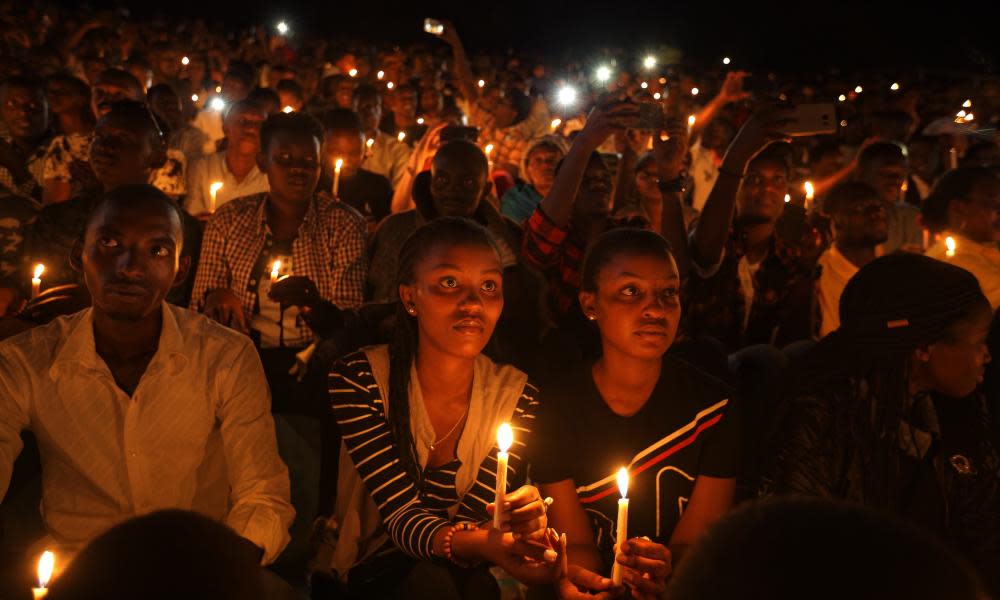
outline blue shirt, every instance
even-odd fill
[[[519,182],[504,194],[501,200],[501,214],[521,224],[532,214],[543,198],[531,185],[523,182]]]

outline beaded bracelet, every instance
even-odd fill
[[[456,565],[462,568],[472,568],[474,564],[466,561],[462,561],[454,556],[452,546],[452,538],[457,531],[467,531],[475,529],[475,525],[468,523],[460,523],[455,525],[451,525],[445,535],[443,542],[443,553],[445,558]]]

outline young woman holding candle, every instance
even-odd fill
[[[538,401],[527,376],[513,367],[495,364],[481,353],[491,337],[503,307],[502,266],[497,246],[484,228],[466,219],[441,217],[418,229],[404,244],[399,258],[398,283],[399,304],[393,341],[387,346],[368,347],[336,363],[329,378],[332,410],[342,436],[336,504],[326,529],[334,539],[328,565],[342,583],[348,597],[499,598],[497,584],[480,563],[494,563],[524,582],[552,581],[557,567],[556,554],[549,548],[559,541],[548,535],[544,505],[536,488],[525,485],[525,460]],[[497,429],[509,421],[513,435],[508,458],[506,507],[501,515],[502,531],[492,528],[493,499],[497,477]]]
[[[737,470],[737,430],[728,389],[721,383],[667,353],[674,340],[680,315],[679,276],[666,241],[654,232],[625,228],[608,231],[596,239],[584,262],[579,300],[585,316],[599,328],[603,353],[597,361],[543,388],[545,398],[536,428],[537,440],[532,453],[532,479],[540,483],[542,493],[555,499],[548,515],[552,526],[568,535],[570,568],[556,588],[561,598],[593,597],[585,594],[617,592],[609,578],[613,559],[622,566],[622,580],[634,598],[661,597],[672,563],[732,504]],[[621,466],[627,471],[628,541],[616,539],[618,507],[621,494],[617,475]]]

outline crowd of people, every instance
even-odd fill
[[[428,21],[426,41],[403,49],[294,35],[285,24],[233,32],[195,20],[138,21],[122,14],[0,3],[0,451],[0,597],[26,597],[42,550],[56,552],[50,598],[587,598],[1000,597],[1000,375],[989,361],[1000,337],[1000,78],[949,73],[873,75],[747,73],[728,57],[711,66],[610,54],[598,66],[468,53],[453,23]],[[802,106],[820,104],[835,119],[820,131],[804,127]]]

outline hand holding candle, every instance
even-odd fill
[[[50,551],[46,550],[39,559],[37,570],[38,584],[38,588],[32,588],[33,598],[37,600],[41,598],[45,598],[48,592],[48,587],[54,567],[54,554]]]
[[[506,493],[508,459],[509,459],[508,451],[513,442],[513,432],[509,423],[502,423],[498,429],[497,436],[497,443],[499,450],[497,454],[497,474],[494,507],[495,505],[493,526],[496,530],[501,528],[501,520]]]
[[[33,300],[39,296],[41,289],[41,276],[44,272],[45,268],[43,264],[37,264],[34,269],[31,281],[32,286],[31,293],[31,299]]]
[[[612,580],[614,584],[620,585],[622,581],[622,566],[617,560],[617,556],[620,551],[620,544],[626,540],[628,535],[627,530],[628,511],[629,503],[627,496],[629,477],[627,469],[623,467],[618,471],[617,480],[621,496],[618,502],[617,529],[614,548],[616,560],[615,560],[612,571]]]

